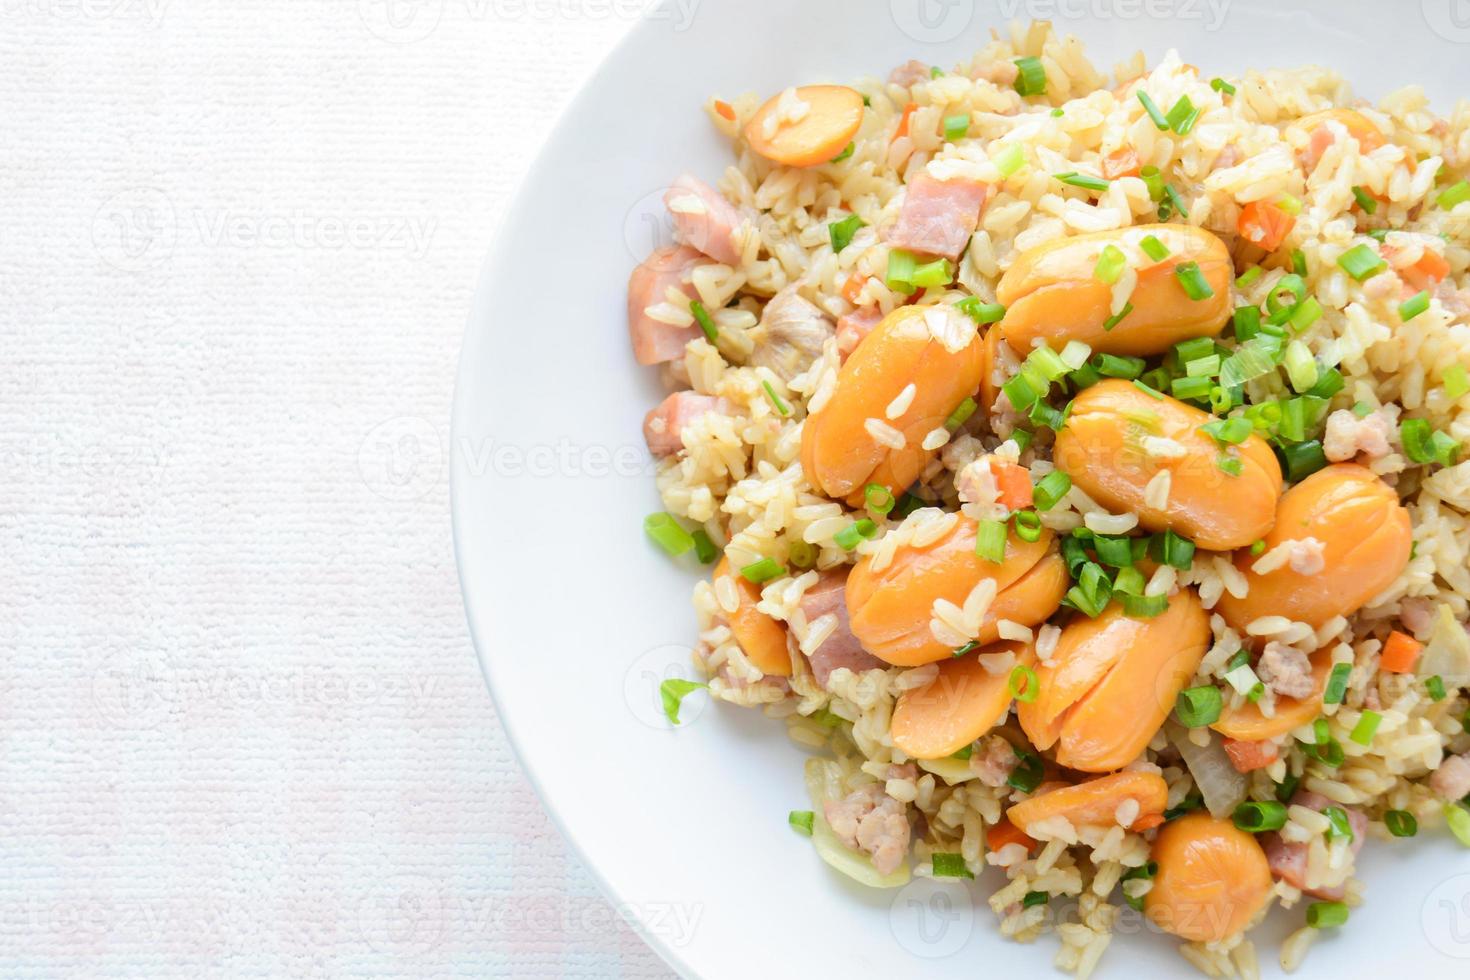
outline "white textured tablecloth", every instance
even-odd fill
[[[493,0],[0,0],[0,859],[0,976],[665,976],[667,971],[603,900],[551,826],[508,751],[467,638],[451,550],[446,456],[453,370],[477,267],[513,188],[563,104],[631,21],[625,7]]]

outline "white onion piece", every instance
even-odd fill
[[[809,759],[805,766],[805,781],[813,807],[812,840],[818,855],[831,867],[859,883],[873,888],[897,888],[910,882],[911,872],[907,861],[889,875],[880,874],[874,867],[869,857],[848,847],[840,840],[827,822],[824,815],[824,802],[841,798],[837,764],[819,759]]]
[[[1248,778],[1235,769],[1223,747],[1220,735],[1210,730],[1210,743],[1204,747],[1194,744],[1188,731],[1171,721],[1166,727],[1166,734],[1183,759],[1211,815],[1219,819],[1229,818],[1238,805],[1246,799],[1248,791]]]

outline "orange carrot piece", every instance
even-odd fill
[[[718,114],[729,121],[735,121],[736,117],[735,111],[732,105],[724,101],[716,100],[714,103],[714,107]]]
[[[1243,238],[1267,251],[1276,251],[1295,226],[1296,218],[1275,204],[1264,201],[1257,201],[1246,204],[1238,220],[1238,231]]]
[[[1399,631],[1393,631],[1384,646],[1380,659],[1380,669],[1392,673],[1408,674],[1412,672],[1423,649],[1423,644],[1407,634]]]
[[[999,503],[1012,511],[1023,510],[1032,506],[1033,500],[1033,487],[1029,470],[1019,465],[992,458],[990,462],[991,471],[999,490]]]
[[[861,273],[854,273],[848,277],[841,290],[841,295],[850,303],[856,305],[860,293],[869,278]]]
[[[1102,172],[1105,179],[1112,180],[1127,176],[1137,176],[1141,173],[1140,162],[1136,153],[1132,148],[1125,146],[1104,157],[1102,164]]]
[[[909,135],[911,119],[913,115],[919,107],[917,103],[909,102],[905,107],[894,137],[895,140]]]
[[[1003,819],[998,823],[991,826],[986,832],[987,849],[992,853],[996,852],[1009,845],[1015,843],[1021,844],[1027,849],[1028,853],[1037,846],[1037,842],[1016,827],[1007,819]]]
[[[1279,757],[1279,748],[1274,742],[1266,740],[1249,741],[1226,738],[1222,744],[1234,767],[1239,773],[1247,773],[1267,767]]]
[[[1432,290],[1450,274],[1451,268],[1448,262],[1438,254],[1426,249],[1420,259],[1414,265],[1399,270],[1400,278],[1418,290]]]

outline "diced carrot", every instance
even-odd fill
[[[860,273],[855,272],[848,277],[841,290],[841,294],[850,304],[857,305],[859,294],[866,284],[868,277]]]
[[[1426,248],[1421,258],[1411,266],[1398,270],[1399,277],[1418,290],[1432,290],[1450,274],[1451,268],[1448,262],[1440,255]]]
[[[1104,157],[1102,164],[1102,172],[1105,179],[1112,180],[1127,176],[1137,176],[1141,173],[1140,162],[1136,153],[1132,148],[1125,146]]]
[[[1238,772],[1247,773],[1267,767],[1279,758],[1279,749],[1275,742],[1267,740],[1248,741],[1226,738],[1222,744],[1234,767]]]
[[[1011,511],[1018,511],[1031,507],[1033,502],[1033,486],[1029,469],[1018,465],[993,458],[990,461],[990,468],[999,492],[998,502]]]
[[[909,134],[911,119],[913,115],[919,107],[917,103],[911,102],[905,106],[898,126],[894,136],[894,140],[907,136]]]
[[[1423,647],[1421,643],[1407,634],[1399,631],[1393,631],[1384,646],[1380,659],[1380,669],[1393,673],[1407,674],[1413,671]]]
[[[1008,819],[1003,819],[998,823],[991,826],[986,832],[987,848],[992,854],[1011,844],[1022,844],[1029,852],[1037,846],[1037,842],[1018,829]]]
[[[724,118],[730,121],[735,121],[736,117],[735,111],[732,105],[724,101],[716,100],[714,103],[714,107],[717,113]]]
[[[1242,210],[1238,223],[1239,234],[1248,241],[1268,251],[1276,251],[1294,228],[1296,218],[1275,204],[1264,201],[1256,201],[1248,204]]]
[[[1133,824],[1131,829],[1135,832],[1141,833],[1159,826],[1165,822],[1164,814],[1147,814],[1138,818]]]

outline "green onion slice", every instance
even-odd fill
[[[672,557],[678,557],[695,548],[695,538],[679,524],[674,517],[666,513],[656,513],[646,517],[644,521],[644,532],[666,553]]]
[[[1176,700],[1175,712],[1182,724],[1190,728],[1204,727],[1214,723],[1219,719],[1223,706],[1223,698],[1220,690],[1212,685],[1206,685],[1181,691]]]
[[[670,722],[675,725],[680,724],[679,713],[684,698],[695,691],[707,688],[708,685],[678,678],[663,680],[659,689],[661,702],[664,713]]]

